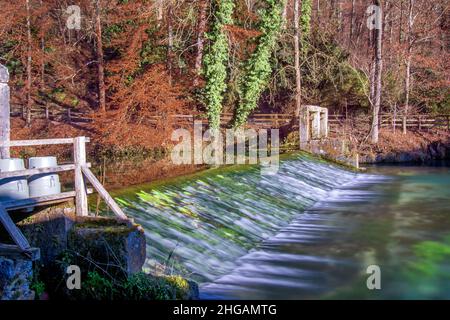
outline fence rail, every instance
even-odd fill
[[[450,131],[450,115],[419,115],[397,116],[390,114],[380,114],[379,119],[379,124],[380,128],[396,130],[397,128],[405,132],[408,130],[426,131],[439,130],[446,130]],[[329,115],[329,121],[330,131],[335,133],[340,131],[341,127],[348,125],[354,120],[343,115]],[[371,121],[368,117],[366,121]]]
[[[450,115],[420,115],[396,116],[392,114],[380,114],[379,121],[380,128],[391,128],[395,131],[398,127],[404,131],[408,129],[422,130],[441,129],[450,130]],[[69,108],[59,108],[51,109],[47,108],[38,108],[32,109],[32,118],[42,119],[46,119],[54,121],[73,122],[75,123],[80,122],[87,123],[93,120],[87,113],[73,111]],[[298,119],[294,119],[294,115],[290,114],[253,114],[249,116],[248,125],[260,128],[278,128],[292,123],[298,127]],[[146,123],[150,125],[156,125],[164,121],[171,121],[179,125],[190,125],[195,121],[206,126],[209,122],[204,113],[194,113],[189,115],[166,115],[168,116],[156,115],[147,117]],[[341,114],[329,114],[328,118],[331,132],[339,132],[338,128],[346,124],[351,118]],[[233,118],[233,113],[223,113],[221,116],[221,124],[224,126],[230,125]],[[23,114],[22,106],[12,105],[11,112],[11,116],[19,116]]]
[[[88,113],[77,111],[75,111],[70,108],[63,108],[55,106],[53,107],[45,106],[47,107],[36,107],[31,109],[31,119],[44,119],[53,121],[64,122],[87,123],[92,121]],[[10,113],[11,117],[23,117],[26,113],[23,106],[17,105],[11,105],[11,109]]]

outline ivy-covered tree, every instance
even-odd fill
[[[228,38],[226,33],[225,26],[233,24],[233,13],[235,5],[233,0],[214,0],[214,21],[210,31],[206,37],[210,42],[207,53],[204,58],[204,73],[206,81],[206,85],[204,91],[205,100],[210,127],[216,130],[220,125],[220,116],[222,109],[223,95],[227,87],[227,64],[229,52]]]
[[[302,0],[301,7],[300,25],[302,38],[301,36],[301,39],[302,51],[305,56],[308,49],[310,38],[311,28],[312,6],[312,0]]]
[[[259,26],[259,28],[262,34],[259,38],[257,48],[248,61],[245,66],[245,72],[241,80],[240,87],[240,100],[235,112],[233,125],[235,128],[241,126],[246,122],[249,115],[257,106],[261,94],[267,86],[272,71],[271,58],[278,36],[282,26],[282,20],[283,0],[263,0],[268,6],[260,11],[261,20]]]

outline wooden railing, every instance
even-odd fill
[[[248,125],[253,126],[274,128],[278,128],[284,125],[288,124],[292,121],[293,115],[291,114],[254,114],[248,117]],[[201,123],[206,126],[209,122],[205,115],[201,113],[197,113],[190,115],[169,115],[168,118],[172,120],[178,124],[191,124],[195,121]],[[221,124],[225,126],[230,125],[233,118],[233,113],[223,113],[221,116]],[[155,124],[159,122],[164,121],[164,117],[160,116],[152,116],[147,118],[151,121],[150,122]]]
[[[381,128],[392,128],[393,130],[400,129],[404,131],[409,130],[420,130],[443,129],[450,130],[450,115],[421,115],[395,116],[391,114],[380,114],[379,123]],[[68,122],[81,122],[86,123],[92,120],[87,113],[74,111],[70,108],[36,108],[32,110],[32,118],[46,119],[55,121]],[[298,119],[294,119],[294,114],[253,114],[249,116],[248,125],[252,127],[265,128],[278,128],[293,123],[296,128],[298,125]],[[189,115],[170,115],[164,116],[156,115],[147,117],[146,123],[152,126],[167,120],[179,125],[190,125],[195,121],[207,125],[209,122],[204,113],[194,113]],[[339,114],[329,114],[329,124],[331,132],[337,132],[340,127],[353,118]],[[230,125],[233,118],[233,113],[223,113],[221,116],[221,125],[226,126]],[[16,105],[11,108],[11,115],[16,116],[21,115],[22,111],[20,106]]]
[[[86,143],[90,141],[87,137],[77,137],[77,138],[57,139],[31,140],[25,140],[0,142],[0,148],[52,145],[73,145],[74,155],[74,164],[69,164],[59,165],[55,167],[30,169],[7,172],[0,172],[0,179],[31,176],[38,174],[44,174],[70,171],[74,171],[74,180],[75,190],[52,195],[37,197],[26,199],[5,201],[0,203],[0,221],[3,225],[19,248],[24,252],[30,249],[28,242],[15,225],[9,216],[8,211],[41,206],[65,202],[75,198],[76,208],[76,214],[79,216],[89,216],[87,195],[93,192],[85,186],[89,181],[115,215],[120,219],[127,220],[127,217],[95,176],[90,169],[90,165],[86,160]]]
[[[35,107],[31,109],[31,119],[43,119],[60,122],[64,122],[85,123],[92,121],[87,112],[76,111],[71,108],[62,108],[58,106],[48,106],[48,105],[44,107]],[[11,117],[20,117],[25,115],[25,111],[22,106],[18,105],[11,105],[11,109],[10,113]]]
[[[397,116],[390,114],[380,114],[379,121],[380,128],[396,130],[396,128],[405,132],[408,130],[426,131],[437,130],[450,130],[450,115],[419,115]],[[340,128],[346,125],[351,125],[351,123],[354,119],[346,117],[345,115],[329,115],[329,121],[330,131],[335,133],[340,131]],[[368,123],[370,122],[370,118],[368,117],[364,120]]]
[[[86,113],[75,111],[70,108],[52,107],[47,107],[43,108],[33,108],[31,111],[31,115],[32,119],[44,119],[61,122],[86,123],[91,122],[92,118]],[[292,114],[254,114],[249,117],[248,122],[250,126],[267,127],[273,127],[277,128],[290,123],[293,116]],[[200,122],[206,126],[209,122],[204,113],[194,113],[189,115],[170,115],[166,116],[156,115],[146,117],[146,122],[150,125],[156,125],[162,121],[169,120],[181,125],[189,125],[196,121]],[[20,105],[11,105],[11,116],[14,117],[23,116],[24,111]],[[225,126],[230,124],[233,118],[233,113],[224,113],[221,117],[221,124]]]

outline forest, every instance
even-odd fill
[[[190,300],[227,300],[244,302],[214,305],[214,310],[196,304],[189,310],[162,304],[150,304],[153,317],[158,308],[167,314],[221,315],[221,306],[238,315],[266,312],[282,317],[292,310],[273,314],[279,300],[294,300],[292,312],[298,312],[297,300],[391,300],[450,299],[450,0],[0,0],[0,300],[108,301]],[[275,303],[255,305],[265,299]]]
[[[220,127],[220,113],[233,113],[232,127],[243,126],[251,113],[278,113],[300,115],[303,105],[319,105],[336,114],[362,115],[371,119],[370,144],[379,142],[377,121],[380,112],[402,115],[413,114],[445,114],[450,112],[449,73],[449,3],[445,0],[205,0],[78,0],[74,1],[48,0],[1,1],[0,24],[0,62],[8,67],[11,77],[12,105],[18,116],[13,123],[17,135],[47,136],[70,135],[81,131],[97,137],[105,148],[152,148],[166,144],[171,128],[166,120],[150,127],[147,118],[158,115],[165,119],[172,114],[206,114],[211,127]],[[36,112],[51,114],[54,110],[69,110],[89,118],[89,123],[78,125],[42,121]]]

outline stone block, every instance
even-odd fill
[[[146,241],[144,232],[141,227],[130,222],[107,218],[78,218],[78,220],[70,232],[68,238],[68,250],[76,256],[76,263],[82,270],[82,272],[95,271],[101,271],[113,277],[127,277],[130,275],[141,271],[146,258]]]
[[[72,228],[76,221],[75,209],[70,204],[57,207],[53,207],[33,212],[33,215],[19,222],[18,225],[29,242],[32,247],[40,248],[40,252],[41,256],[40,263],[43,268],[53,263],[57,257],[67,249],[67,235]]]

